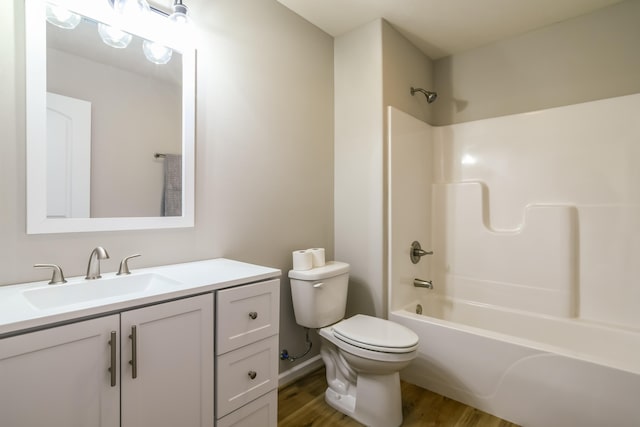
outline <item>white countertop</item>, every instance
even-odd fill
[[[97,316],[102,314],[159,302],[267,279],[280,277],[281,270],[220,258],[209,260],[140,269],[133,269],[131,276],[153,273],[160,275],[177,282],[170,287],[152,291],[144,291],[52,308],[40,309],[31,304],[23,295],[23,291],[44,288],[51,289],[85,282],[84,276],[70,278],[66,284],[48,285],[48,280],[0,287],[0,338],[36,328],[82,318]],[[115,272],[102,274],[102,280],[116,277]]]

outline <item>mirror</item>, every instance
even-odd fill
[[[115,26],[113,12],[106,1],[60,0],[55,2],[82,16],[74,29],[64,29],[45,21],[47,2],[43,0],[26,0],[27,56],[27,234],[185,227],[193,226],[195,63],[195,50],[185,46],[166,18],[154,12],[148,20],[118,25],[133,37],[126,48],[114,48],[104,43],[98,30],[102,23]],[[165,64],[152,63],[142,51],[147,40],[169,47],[170,58]]]

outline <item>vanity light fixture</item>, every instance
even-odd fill
[[[171,59],[173,51],[172,49],[156,42],[145,40],[143,43],[143,51],[146,57],[150,62],[161,65],[167,63]],[[188,15],[188,7],[182,3],[182,0],[174,0],[173,8],[173,13],[167,17],[172,25],[173,25],[175,30],[183,32],[185,27],[189,26],[190,19]],[[180,37],[181,33],[177,36]]]
[[[173,8],[173,12],[168,19],[173,23],[180,26],[185,26],[190,23],[190,19],[188,15],[188,10],[187,6],[182,3],[182,0],[174,0]]]
[[[75,13],[74,13],[63,7],[49,3],[47,3],[46,8],[46,20],[50,23],[58,27],[65,29],[75,29],[81,21],[81,16]]]
[[[120,49],[128,47],[132,40],[132,35],[118,28],[119,22],[126,22],[139,24],[140,21],[144,21],[151,11],[167,17],[169,21],[177,32],[183,32],[190,22],[187,6],[183,4],[181,0],[174,0],[172,8],[174,12],[170,14],[149,6],[148,0],[106,0],[116,15],[115,25],[110,25],[103,23],[98,23],[98,31],[103,42],[109,46]],[[53,24],[65,28],[75,28],[81,20],[80,16],[58,6],[47,3],[47,20]],[[172,57],[173,50],[165,45],[146,39],[143,43],[143,53],[150,62],[161,65],[169,62]],[[181,34],[175,35],[182,38]]]
[[[115,12],[123,19],[129,20],[142,19],[150,12],[154,12],[168,17],[171,22],[181,25],[187,25],[190,23],[190,19],[188,15],[188,10],[187,6],[183,4],[182,0],[173,0],[172,13],[170,14],[149,5],[149,3],[145,0],[107,0],[107,1]]]

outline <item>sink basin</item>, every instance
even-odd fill
[[[52,286],[24,291],[23,295],[30,304],[39,309],[49,309],[110,298],[129,297],[133,294],[140,293],[173,290],[181,283],[154,273],[128,275],[94,280],[83,280],[79,282]]]

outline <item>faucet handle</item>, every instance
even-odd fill
[[[48,284],[61,284],[67,282],[64,277],[63,271],[62,271],[61,267],[55,264],[35,264],[34,267],[37,268],[52,268],[52,277]]]
[[[422,256],[429,255],[433,255],[433,251],[426,251],[422,249],[420,243],[417,241],[413,241],[411,245],[410,253],[410,257],[411,261],[413,264],[417,264],[420,260]]]
[[[131,273],[128,266],[128,260],[132,258],[140,257],[142,255],[140,254],[135,254],[126,257],[121,260],[119,267],[119,271],[118,269],[117,275],[130,274],[132,274]]]

